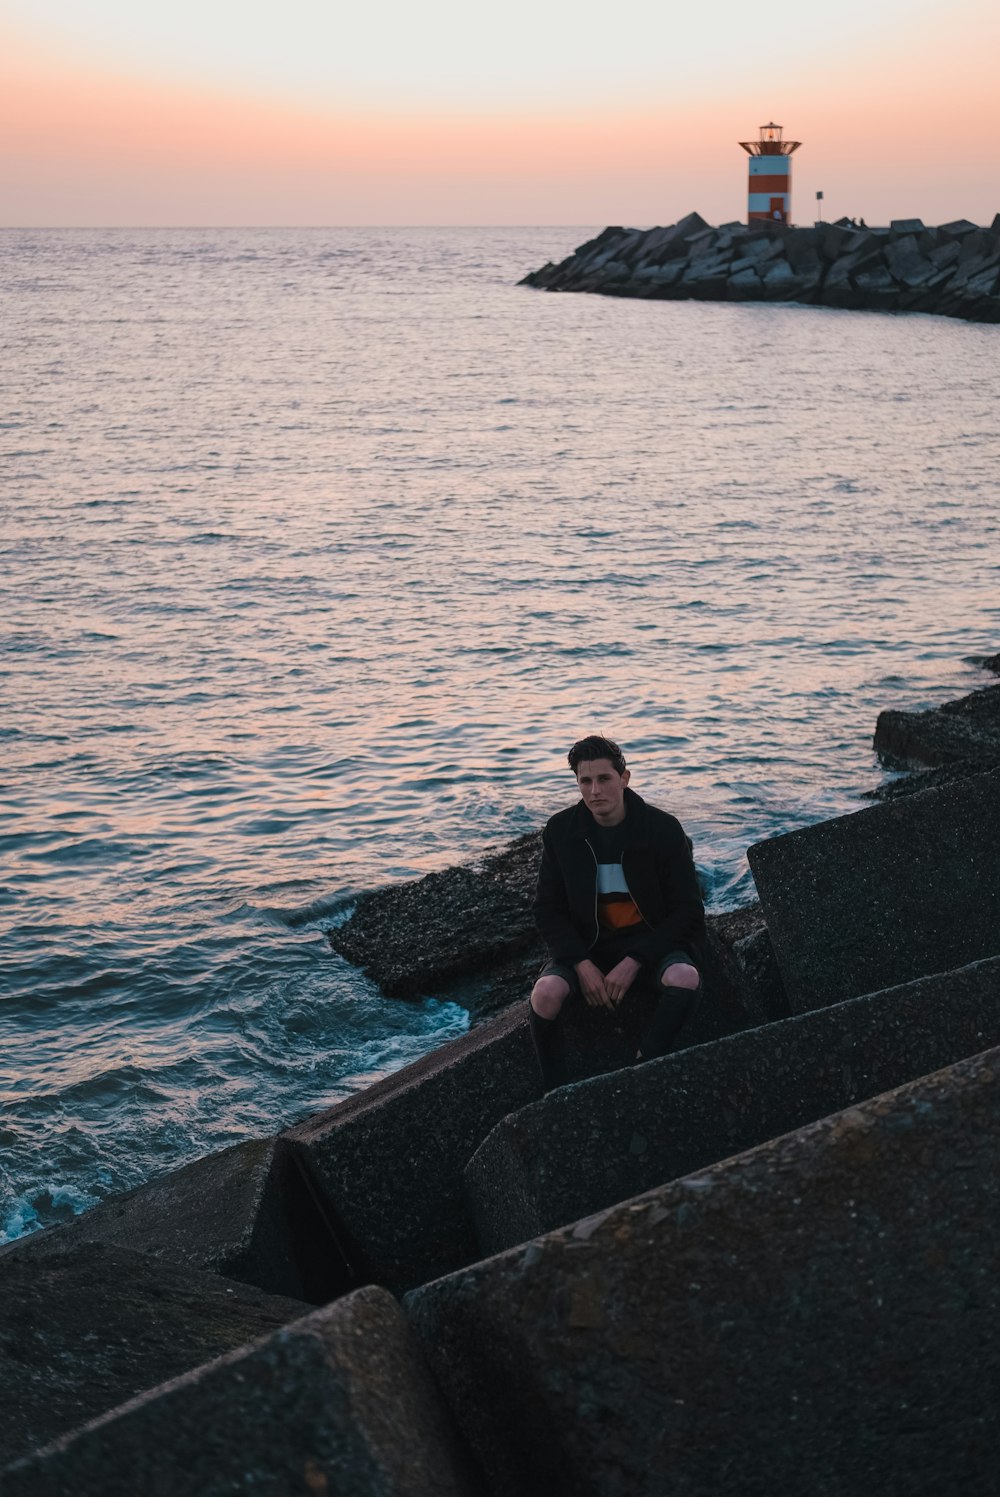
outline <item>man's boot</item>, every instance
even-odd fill
[[[668,986],[662,988],[654,1015],[641,1040],[637,1060],[648,1060],[667,1054],[677,1034],[697,1007],[701,990]]]
[[[546,1093],[564,1085],[567,1079],[558,1017],[553,1019],[546,1018],[536,1013],[529,999],[529,1025],[542,1077],[543,1088]]]

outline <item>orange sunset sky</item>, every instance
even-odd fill
[[[931,224],[962,216],[988,223],[1000,208],[1000,4],[958,0],[949,9],[917,0],[847,0],[815,12],[780,0],[763,10],[724,0],[700,8],[636,2],[618,9],[590,0],[509,0],[494,10],[438,0],[421,5],[375,0],[366,9],[316,0],[176,0],[164,15],[121,0],[0,0],[0,222],[3,226],[467,224],[654,224],[696,209],[714,223],[745,216],[745,157],[736,144],[772,117],[803,144],[793,166],[793,218],[812,221],[817,188],[825,191],[824,216],[863,215],[871,224],[914,215]]]

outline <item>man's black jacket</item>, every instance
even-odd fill
[[[696,960],[704,933],[704,910],[688,839],[676,817],[650,805],[626,787],[623,862],[628,888],[643,918],[643,924],[628,931],[627,952],[642,962],[653,965],[672,949],[686,949]],[[571,966],[583,961],[598,938],[597,901],[597,856],[590,838],[595,822],[582,801],[552,817],[543,831],[543,849],[534,908],[535,920],[552,957]]]

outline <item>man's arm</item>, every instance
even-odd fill
[[[654,964],[675,947],[700,943],[704,935],[704,907],[689,842],[679,823],[671,818],[658,832],[655,843],[655,863],[666,913],[662,921],[652,929],[639,932],[630,944],[632,954],[644,963]]]
[[[543,831],[541,860],[533,909],[534,919],[552,958],[574,966],[587,960],[588,948],[571,920],[567,890],[562,872],[548,842],[547,833]]]

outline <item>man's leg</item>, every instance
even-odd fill
[[[558,1029],[558,1019],[563,1005],[571,990],[569,981],[558,973],[543,969],[532,990],[529,1002],[529,1025],[541,1072],[544,1090],[548,1092],[564,1084],[566,1079],[565,1067]]]
[[[668,1053],[674,1039],[699,1002],[701,979],[698,970],[682,953],[671,953],[659,973],[659,1000],[652,1019],[641,1041],[636,1061],[653,1059]]]

